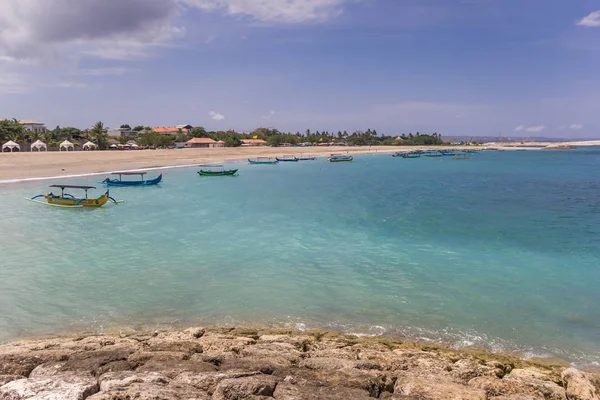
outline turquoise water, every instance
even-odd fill
[[[600,363],[600,155],[598,149],[558,152],[482,152],[469,161],[429,158],[406,160],[383,155],[356,156],[354,163],[329,164],[324,159],[271,166],[239,164],[239,177],[199,178],[194,168],[164,170],[164,181],[159,187],[111,189],[111,194],[126,203],[92,210],[74,210],[41,206],[21,199],[45,191],[51,180],[0,186],[0,340],[75,330],[101,330],[113,327],[164,327],[188,324],[272,323],[300,327],[323,327],[361,334],[399,333],[417,338],[447,341],[457,346],[478,345],[495,350],[520,351],[529,356],[559,356],[580,364]],[[70,183],[91,184],[102,177],[69,178]]]

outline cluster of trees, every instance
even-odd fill
[[[331,132],[327,131],[317,131],[313,132],[309,129],[302,133],[283,132],[272,128],[259,128],[248,134],[244,134],[233,131],[208,131],[202,126],[192,128],[188,133],[180,129],[178,133],[166,135],[155,132],[148,126],[139,125],[132,128],[129,124],[125,124],[120,127],[137,133],[134,138],[139,145],[147,147],[166,147],[173,146],[177,142],[185,142],[191,137],[210,138],[216,141],[223,141],[227,147],[236,147],[242,144],[241,140],[254,138],[263,139],[270,145],[275,146],[286,144],[296,145],[302,143],[309,143],[315,145],[327,143],[370,146],[383,145],[440,145],[444,143],[439,133],[429,134],[411,133],[398,136],[379,135],[375,129],[368,129],[364,131],[356,131],[350,134],[346,131]],[[98,122],[90,129],[82,130],[72,127],[62,128],[58,126],[54,129],[41,133],[33,131],[25,131],[21,125],[15,120],[0,120],[0,141],[12,140],[16,142],[33,142],[39,139],[47,143],[49,147],[56,147],[61,141],[68,139],[77,146],[83,141],[89,140],[97,144],[100,149],[105,149],[109,147],[107,131],[102,122]],[[123,144],[132,137],[118,137],[119,142]]]

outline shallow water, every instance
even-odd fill
[[[329,164],[324,159],[271,166],[239,164],[239,177],[198,177],[195,168],[164,170],[164,181],[159,187],[111,189],[111,194],[126,203],[92,210],[73,210],[41,206],[21,199],[45,191],[50,181],[0,185],[0,329],[0,340],[72,330],[100,330],[115,326],[166,326],[197,322],[209,324],[258,323],[324,327],[365,334],[395,333],[450,342],[456,345],[482,345],[494,350],[520,351],[528,355],[563,357],[578,364],[600,363],[600,178],[596,171],[600,161],[600,150],[544,152],[481,152],[471,160],[426,158],[406,160],[383,155],[356,156],[354,163]],[[94,184],[100,177],[68,179],[73,184]]]

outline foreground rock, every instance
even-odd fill
[[[515,357],[472,351],[458,351],[439,346],[425,345],[383,337],[373,338],[357,338],[324,331],[296,332],[283,330],[191,328],[182,332],[168,332],[152,334],[111,335],[24,341],[0,346],[0,399],[9,400],[118,400],[122,399],[153,400],[161,399],[236,400],[241,399],[324,400],[379,399],[402,400],[600,400],[600,380],[594,375],[563,366],[523,361]]]

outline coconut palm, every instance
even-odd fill
[[[89,139],[97,144],[99,149],[106,149],[108,145],[108,138],[107,131],[104,127],[103,123],[99,120],[92,128],[89,132]]]

